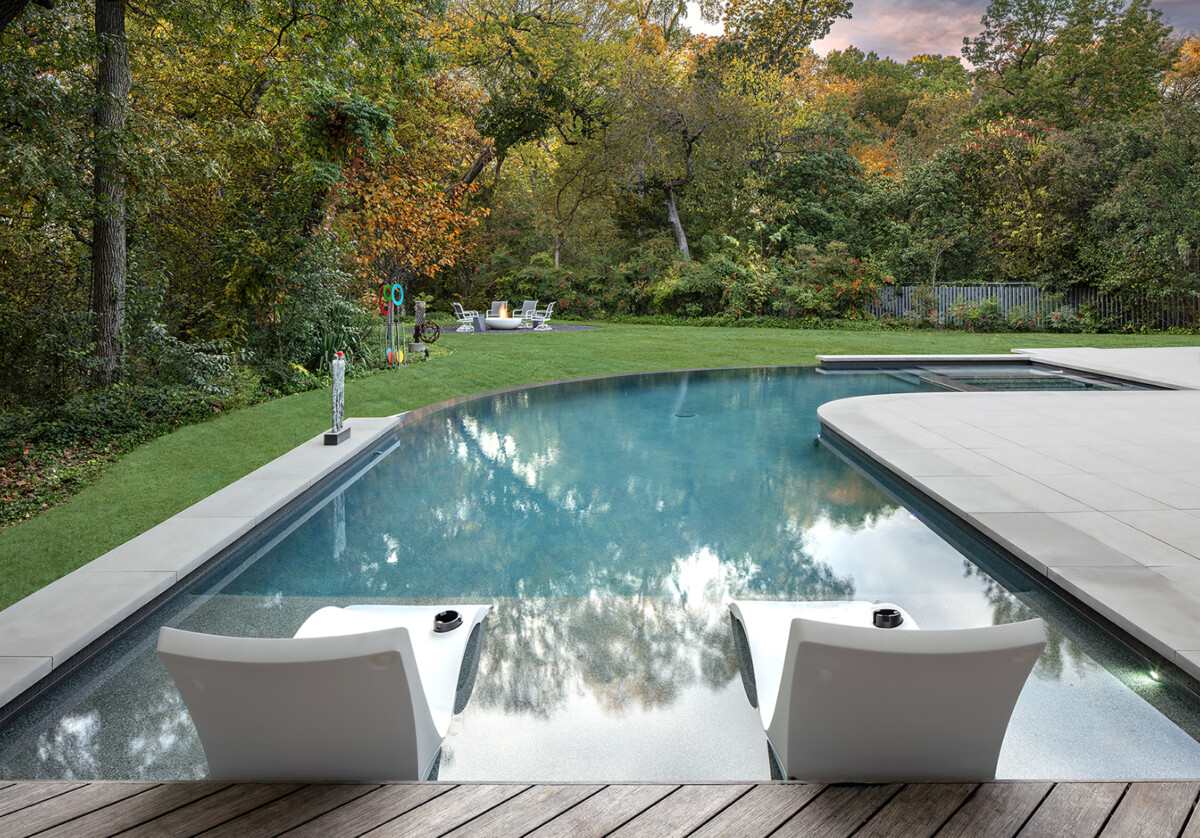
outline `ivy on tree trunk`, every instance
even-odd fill
[[[95,209],[92,244],[93,279],[92,298],[94,352],[97,362],[97,379],[100,384],[109,384],[116,379],[120,354],[120,339],[125,313],[126,256],[125,187],[118,148],[125,125],[126,110],[131,85],[129,60],[125,28],[125,0],[96,0],[95,30],[99,45],[95,123],[94,191]]]

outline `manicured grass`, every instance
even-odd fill
[[[974,334],[928,331],[865,331],[671,327],[605,324],[601,330],[513,336],[448,336],[440,345],[450,352],[429,362],[348,382],[347,411],[350,416],[385,416],[462,395],[515,385],[600,374],[717,366],[814,364],[817,354],[916,354],[1007,353],[1013,347],[1085,346],[1112,347],[1200,345],[1200,336],[1161,336]],[[0,608],[12,603],[162,521],[328,428],[329,391],[321,390],[290,397],[223,415],[209,422],[187,427],[139,448],[118,462],[99,480],[66,503],[28,521],[0,531]]]

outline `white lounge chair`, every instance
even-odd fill
[[[825,620],[815,603],[766,603],[738,601],[729,605],[750,703],[758,707],[767,734],[773,776],[824,782],[948,781],[984,781],[993,779],[1008,723],[1021,690],[1047,641],[1042,620],[955,630],[906,630],[874,628],[869,621],[854,626]],[[780,628],[780,606],[794,608],[786,632]]]
[[[472,310],[465,310],[460,303],[454,302],[452,305],[454,309],[454,314],[457,321],[460,325],[455,332],[469,332],[474,331],[474,319],[478,316],[479,312]]]
[[[550,320],[555,303],[551,301],[544,310],[535,310],[532,321],[536,324],[533,330],[552,331],[552,327],[548,325],[548,321]]]
[[[436,778],[442,744],[452,714],[463,709],[473,687],[487,605],[361,606],[322,608],[307,619],[294,638],[250,638],[207,635],[165,627],[160,630],[158,652],[186,703],[208,760],[211,779],[242,781],[418,780]],[[450,610],[461,616],[461,625],[448,631],[435,631],[435,615]]]
[[[522,321],[520,328],[528,328],[532,327],[532,321],[536,310],[537,300],[525,300],[520,310],[514,316],[520,317]]]

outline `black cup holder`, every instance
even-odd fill
[[[463,622],[461,614],[455,610],[446,610],[436,614],[434,618],[434,631],[438,633],[448,632],[460,626]]]
[[[903,617],[898,609],[892,608],[879,608],[874,610],[873,615],[873,624],[875,627],[888,629],[895,628],[901,625],[903,621]]]

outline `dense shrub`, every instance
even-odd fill
[[[678,261],[655,281],[651,288],[653,307],[654,312],[675,316],[696,317],[720,313],[727,285],[736,274],[731,272],[737,269],[727,260],[712,259],[708,264],[686,259]]]
[[[156,387],[129,383],[118,383],[108,387],[84,392],[43,410],[24,414],[22,425],[5,424],[0,430],[0,446],[30,441],[64,446],[97,438],[128,437],[138,441],[165,433],[181,426],[210,418],[223,408],[219,397],[201,395],[189,386]]]
[[[790,313],[828,318],[864,319],[868,317],[867,307],[878,298],[880,289],[894,281],[876,262],[853,257],[844,243],[831,241],[822,253],[809,244],[796,249],[796,264],[779,270],[784,295],[790,303]]]
[[[999,299],[992,297],[982,301],[965,301],[960,297],[952,304],[948,314],[949,322],[972,332],[979,331],[1003,331],[1008,329],[1009,323]]]

